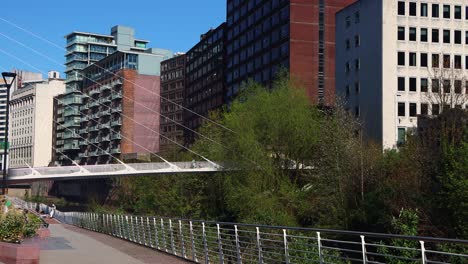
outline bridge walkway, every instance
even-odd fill
[[[40,263],[55,264],[88,264],[102,263],[125,264],[129,263],[134,264],[152,263],[169,264],[174,264],[191,263],[175,257],[113,237],[68,225],[53,222],[48,226],[51,232],[51,236],[45,240],[41,241],[41,248]]]

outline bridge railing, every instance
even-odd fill
[[[199,263],[383,263],[468,263],[468,241],[464,240],[432,238],[333,230],[256,225],[177,219],[159,217],[107,214],[69,212],[65,213],[57,211],[54,217],[64,223],[113,236]],[[28,205],[36,207],[33,203]]]

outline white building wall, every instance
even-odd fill
[[[413,128],[417,125],[417,117],[409,115],[410,111],[410,103],[416,103],[417,115],[421,114],[421,103],[429,105],[428,113],[432,115],[431,106],[431,92],[430,81],[433,71],[431,67],[432,62],[431,58],[432,54],[439,54],[441,63],[444,54],[451,56],[452,63],[456,54],[462,57],[462,69],[456,70],[458,79],[463,80],[462,87],[462,93],[466,95],[467,66],[468,46],[468,16],[467,12],[468,0],[362,0],[337,13],[337,88],[338,94],[345,95],[345,82],[354,82],[345,71],[345,63],[355,57],[359,57],[361,61],[361,68],[358,73],[361,81],[361,92],[354,97],[350,95],[347,99],[347,105],[352,111],[354,106],[359,105],[361,109],[361,118],[364,122],[366,134],[387,148],[396,148],[399,128],[407,130]],[[345,40],[351,34],[360,35],[362,44],[357,53],[351,47],[351,52],[345,50]],[[421,92],[421,78],[429,79],[428,92]],[[432,42],[432,28],[439,29],[439,43]],[[398,52],[405,52],[405,66],[398,66]],[[405,77],[405,91],[398,91],[398,77]],[[405,116],[398,116],[398,102],[405,103]],[[405,15],[398,15],[398,2],[405,2]],[[433,18],[432,14],[433,4],[439,4],[439,18]],[[450,18],[443,18],[443,5],[450,5]],[[398,40],[398,27],[405,27],[405,40]],[[409,41],[409,28],[416,28],[416,41]],[[450,30],[450,43],[443,43],[443,30]],[[416,53],[416,66],[409,66],[409,53]],[[429,67],[421,66],[421,53],[427,54]],[[409,16],[410,2],[416,4],[416,16]],[[427,42],[421,42],[421,28],[427,28]],[[455,30],[461,30],[461,44],[455,44]],[[421,16],[421,7],[423,3],[428,4],[427,17]],[[455,6],[461,6],[461,19],[455,19]],[[410,78],[416,78],[416,91],[410,91]],[[353,20],[355,12],[359,12],[361,23],[355,24]],[[345,28],[347,16],[351,18],[351,26]],[[466,108],[466,97],[462,107]],[[380,30],[376,31],[375,25],[379,26]],[[364,47],[368,41],[368,47]]]

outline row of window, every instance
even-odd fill
[[[398,108],[397,113],[399,117],[416,117],[419,115],[437,115],[441,113],[441,110],[445,109],[456,108],[460,108],[460,109],[464,106],[460,105],[455,105],[451,107],[450,105],[431,104],[425,103],[420,103],[420,108],[418,114],[418,103],[413,103],[399,102],[398,104]]]
[[[462,69],[462,55],[437,54],[431,54],[431,65],[433,68],[437,68],[441,67],[446,68]],[[406,59],[406,52],[409,55],[408,66],[412,66],[414,67],[418,66],[418,62],[417,55],[418,53],[414,52],[409,52],[399,51],[397,56],[398,66],[407,66]],[[429,53],[420,53],[419,66],[421,67],[429,67]],[[468,56],[465,56],[465,69],[468,69]]]
[[[450,18],[458,19],[462,19],[462,6],[458,5],[454,5],[454,6],[447,4],[442,5],[438,4],[434,3],[430,5],[427,3],[420,3],[419,10],[419,17],[429,17],[429,7],[431,7],[431,14],[432,18],[440,18],[440,7],[442,6],[442,17],[445,19],[452,19]],[[416,2],[408,2],[408,16],[418,16],[418,6]],[[405,1],[398,1],[398,15],[404,16],[407,15],[407,6]],[[468,5],[465,8],[465,19],[468,19]]]
[[[436,93],[444,92],[445,93],[450,93],[463,94],[463,81],[465,84],[465,94],[468,94],[468,81],[464,81],[460,79],[453,80],[451,79],[437,78],[433,79],[423,78],[419,78],[419,82],[420,92],[428,92],[428,88],[431,87],[431,92]],[[398,91],[403,92],[407,90],[407,87],[410,92],[417,92],[418,82],[418,78],[414,77],[408,77],[410,78],[402,77],[398,77]]]
[[[453,30],[453,35],[451,30],[447,30],[443,29],[442,32],[442,43],[447,44],[452,44],[450,43],[458,44],[462,44],[462,30]],[[440,30],[434,28],[428,31],[428,28],[420,28],[420,34],[419,42],[428,42],[429,38],[429,32],[431,32],[431,39],[430,37],[432,43],[440,43]],[[409,27],[408,34],[408,41],[417,41],[417,27]],[[405,41],[406,39],[406,28],[402,26],[398,26],[398,40]],[[465,31],[465,44],[468,44],[468,31]]]

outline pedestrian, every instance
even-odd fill
[[[55,204],[52,204],[50,212],[50,218],[53,218],[56,208]]]

